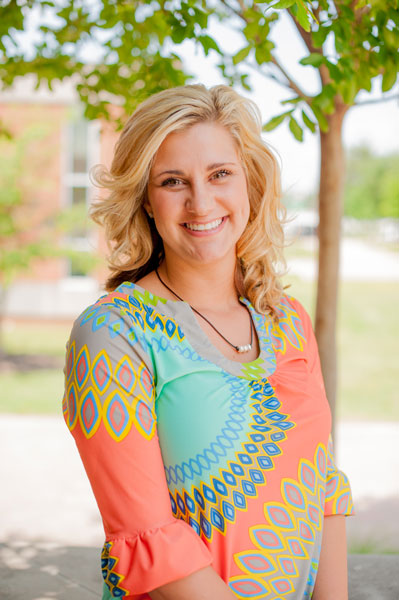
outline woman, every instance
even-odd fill
[[[103,519],[106,537],[102,555],[104,599],[114,597],[161,600],[226,600],[235,598],[290,599],[345,600],[347,596],[344,515],[352,513],[349,481],[335,467],[329,440],[331,419],[322,381],[316,343],[308,315],[297,301],[283,293],[278,276],[283,241],[279,175],[275,157],[261,139],[261,121],[257,107],[226,86],[206,87],[195,85],[163,91],[143,102],[127,122],[118,142],[110,171],[99,167],[94,177],[110,193],[93,207],[93,218],[104,226],[111,247],[109,293],[85,311],[75,323],[68,347],[64,415],[78,446]]]

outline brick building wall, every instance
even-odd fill
[[[23,233],[20,242],[33,241],[45,232],[54,234],[51,230],[59,210],[74,204],[82,204],[82,215],[95,194],[100,193],[89,185],[88,171],[92,165],[99,162],[109,165],[112,159],[113,149],[118,136],[110,123],[85,123],[81,116],[82,112],[71,85],[62,85],[52,93],[40,89],[37,93],[33,89],[32,80],[27,77],[14,89],[0,93],[0,120],[16,139],[29,138],[24,145],[24,155],[21,179],[18,183],[23,193],[23,207],[21,214]],[[90,230],[87,237],[80,233],[68,241],[71,247],[94,250],[101,260],[88,277],[75,276],[70,260],[63,258],[51,258],[32,261],[28,270],[20,274],[7,291],[6,314],[11,317],[26,317],[61,318],[73,316],[98,296],[107,274],[105,257],[106,249],[100,232],[95,228]],[[87,152],[82,150],[87,144]]]

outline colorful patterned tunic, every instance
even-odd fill
[[[279,306],[279,324],[256,312],[248,300],[242,299],[250,311],[259,338],[260,354],[256,360],[244,364],[227,359],[214,347],[200,327],[188,303],[158,298],[134,283],[125,283],[87,309],[76,321],[68,344],[64,409],[65,421],[74,436],[101,513],[106,537],[102,553],[103,599],[127,597],[137,600],[150,599],[148,592],[211,564],[239,599],[298,600],[311,597],[318,565],[324,515],[352,513],[351,491],[346,476],[335,467],[330,438],[331,417],[323,386],[316,343],[309,318],[299,302],[285,295]]]

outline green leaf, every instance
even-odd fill
[[[327,132],[329,129],[329,124],[327,119],[325,115],[319,107],[313,102],[312,103],[312,107],[311,105],[314,114],[317,119],[320,129],[323,132]]]
[[[274,129],[283,122],[288,115],[291,114],[294,109],[287,111],[279,115],[274,117],[265,124],[263,126],[263,131],[271,131]]]
[[[370,92],[372,88],[372,74],[368,66],[369,65],[361,64],[358,71],[357,76],[358,85],[359,89],[363,89]]]
[[[310,65],[316,67],[318,67],[325,62],[325,57],[320,53],[311,53],[311,54],[305,57],[299,61],[303,66]]]
[[[304,2],[300,0],[296,2],[297,10],[296,18],[302,27],[305,31],[309,32],[311,28],[310,26],[309,17],[309,12],[306,7],[307,6],[303,3]]]
[[[220,49],[218,45],[214,39],[208,35],[201,35],[197,37],[197,39],[201,44],[204,50],[206,56],[208,56],[210,49],[214,50],[219,54],[223,54]]]
[[[257,46],[255,50],[255,56],[256,62],[260,65],[261,65],[270,61],[271,57],[271,50],[272,46],[265,41],[262,45]]]
[[[355,77],[352,77],[344,82],[344,84],[340,86],[340,91],[343,99],[346,104],[351,105],[353,104],[355,98],[358,91],[358,85]]]
[[[325,63],[329,71],[329,73],[332,79],[336,82],[340,82],[343,78],[344,77],[339,68],[336,64],[330,62],[330,61],[326,60]]]
[[[248,78],[248,74],[242,74],[240,77],[241,84],[244,89],[248,91],[252,91],[251,85],[247,82]]]
[[[335,110],[335,98],[337,91],[336,87],[331,84],[326,84],[322,89],[321,93],[317,97],[317,106],[323,113],[328,114],[332,114]]]
[[[304,100],[302,98],[298,96],[296,97],[291,98],[281,101],[281,104],[285,105],[286,104],[296,104]]]
[[[206,28],[208,24],[208,15],[206,12],[199,8],[194,6],[193,9],[195,13],[195,20],[202,29],[206,29]]]
[[[251,45],[248,45],[237,52],[233,57],[233,64],[236,65],[246,59],[252,47]]]
[[[295,5],[296,0],[279,0],[276,4],[272,5],[272,8],[275,9],[285,9],[291,7],[294,3]]]
[[[310,119],[306,113],[302,110],[302,118],[304,123],[312,133],[315,133],[316,131],[316,123]]]
[[[314,46],[317,48],[321,47],[325,41],[327,37],[330,32],[330,28],[325,26],[319,26],[319,28],[311,33]]]
[[[186,38],[186,28],[180,25],[173,27],[172,32],[171,38],[172,40],[175,44],[179,44],[183,42]]]
[[[390,65],[390,68],[386,67],[385,71],[383,75],[382,84],[382,91],[385,92],[389,91],[392,88],[396,81],[398,76],[398,73],[396,68],[395,65]]]
[[[289,122],[289,127],[290,131],[291,131],[296,139],[301,142],[303,141],[303,130],[293,116],[291,116]]]

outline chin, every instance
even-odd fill
[[[193,253],[190,257],[190,261],[197,263],[199,265],[209,265],[223,261],[229,260],[230,255],[235,255],[235,247],[227,252],[226,253],[226,249],[218,251],[201,252]]]

